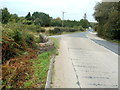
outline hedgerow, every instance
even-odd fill
[[[37,47],[36,43],[36,39],[40,39],[35,37],[34,36],[31,32],[36,32],[37,34],[37,30],[41,29],[34,25],[31,26],[30,24],[30,26],[22,24],[10,23],[7,24],[3,25],[2,32],[2,63],[7,60],[16,56],[18,56],[22,54],[22,52],[25,52],[27,48],[29,48],[36,49]],[[21,25],[21,29],[20,27]]]

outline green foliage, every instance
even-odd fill
[[[49,35],[60,34],[64,33],[65,32],[74,32],[79,31],[83,31],[85,30],[81,27],[83,26],[75,26],[73,27],[57,27],[53,29],[51,29],[48,31]]]
[[[3,48],[2,49],[3,53],[2,54],[2,58],[3,62],[7,60],[16,56],[16,55],[20,55],[28,48],[37,49],[36,41],[37,43],[39,39],[38,38],[34,38],[36,37],[32,34],[36,32],[37,34],[37,29],[40,29],[40,27],[33,25],[26,25],[14,23],[7,23],[9,24],[5,24],[3,25],[2,36],[2,44]]]
[[[26,15],[25,19],[28,20],[32,20],[32,16],[31,16],[30,12]]]
[[[58,45],[58,40],[54,38],[52,38],[53,42],[54,42],[55,48],[53,51],[48,51],[38,55],[39,56],[35,59],[30,61],[32,64],[33,70],[33,74],[32,79],[27,79],[28,80],[24,83],[24,87],[28,88],[35,85],[39,84],[40,89],[41,88],[45,88],[45,86],[47,75],[49,69],[50,59],[53,54],[58,54],[58,50],[57,52],[58,47],[59,43]],[[28,77],[29,78],[29,75],[27,75]]]
[[[96,22],[90,22],[90,27],[95,28],[97,24]]]
[[[50,59],[50,55],[53,53],[49,52],[46,52],[44,53],[43,53],[39,55],[38,54],[38,58],[32,61],[34,70],[34,74],[36,81],[35,80],[34,84],[42,82],[40,83],[43,83],[39,86],[42,88],[46,87],[45,86],[47,74],[47,72],[49,68]]]
[[[11,14],[10,17],[9,21],[15,23],[17,23],[19,20],[19,18],[17,14]]]
[[[33,23],[31,13],[30,15],[30,11],[25,17],[24,21],[23,19],[23,24],[26,24],[31,25]]]
[[[24,88],[27,88],[33,84],[33,82],[31,81],[27,81],[25,82],[24,83]]]
[[[89,28],[87,27],[91,26],[87,19],[82,19],[80,21],[72,20],[64,20],[64,27],[81,27],[82,25],[82,28]],[[62,21],[59,17],[55,19],[51,19],[51,26],[58,26],[58,27],[62,26]],[[86,18],[86,16],[84,17]],[[85,13],[85,15],[86,15],[86,14]]]
[[[3,8],[2,10],[1,8],[2,14],[2,23],[4,24],[8,23],[8,22],[10,18],[10,13],[9,13],[7,8]]]
[[[35,12],[32,14],[32,18],[33,20],[35,25],[45,26],[49,26],[50,24],[50,19],[49,15],[41,12]]]
[[[4,36],[2,36],[2,62],[6,61],[7,60],[14,57],[15,56],[20,54],[20,50],[19,49],[23,49],[20,44],[16,43],[20,41],[15,42],[14,38],[11,37],[12,34],[11,33],[14,33],[14,31],[12,32],[10,30],[8,31],[8,29],[5,28],[3,28],[2,35],[4,35]],[[7,31],[6,30],[7,30]],[[10,34],[11,34],[11,35]]]
[[[93,28],[96,32],[98,28],[98,27],[97,23]]]
[[[59,17],[55,19],[51,19],[51,26],[62,26],[62,22],[60,18]]]
[[[42,12],[34,12],[31,16],[31,14],[29,11],[28,14],[24,17],[18,17],[17,14],[10,14],[7,9],[8,8],[4,8],[2,9],[1,9],[3,14],[2,16],[4,25],[5,24],[9,22],[16,23],[20,23],[30,25],[34,24],[40,26],[46,26],[44,27],[49,26],[55,26],[60,27],[62,26],[62,22],[63,22],[59,17],[54,19],[47,14]],[[68,27],[81,26],[84,28],[87,28],[89,25],[89,23],[86,18],[84,21],[83,19],[80,23],[80,21],[72,20],[64,20],[64,27]],[[85,18],[87,17],[85,13]],[[44,32],[44,30],[40,30],[43,32]],[[38,33],[40,31],[39,29]]]
[[[37,49],[37,45],[34,43],[39,42],[37,40],[35,40],[35,38],[33,34],[30,34],[28,33],[28,34],[26,34],[25,40],[27,44],[30,48]],[[39,41],[40,41],[40,40]]]
[[[77,30],[77,31],[81,30],[79,31],[84,31],[84,28],[81,26],[74,26],[73,28]]]
[[[54,47],[55,47],[53,51],[53,54],[58,55],[59,54],[58,50],[59,46],[59,42],[57,38],[51,38],[49,39],[53,39],[52,40],[54,43]]]
[[[33,22],[30,20],[23,20],[22,23],[24,24],[31,25]]]
[[[101,2],[103,3],[99,3],[95,6],[95,10],[94,14],[93,14],[95,18],[98,22],[98,24],[96,28],[99,36],[101,36],[105,38],[112,39],[116,39],[120,40],[120,36],[119,38],[120,32],[120,16],[119,18],[120,14],[120,8],[119,10],[120,6],[120,2]]]
[[[45,31],[45,29],[43,28],[39,28],[41,29],[37,32],[41,32],[44,33]]]
[[[75,20],[64,20],[64,25],[65,27],[69,27],[80,26],[80,22]]]
[[[32,43],[34,40],[34,36],[31,34],[27,34],[26,37],[26,41],[28,44],[32,44]]]
[[[13,32],[12,39],[14,39],[15,42],[19,44],[21,44],[23,41],[23,36],[21,31],[17,30],[16,30]]]
[[[2,8],[4,9],[0,9],[1,12],[0,15],[1,18],[0,21],[2,21],[2,24],[8,24],[6,23],[11,22],[15,23],[19,21],[19,18],[17,14],[10,14],[10,13],[7,8]]]
[[[88,28],[90,25],[90,24],[87,19],[81,19],[80,21],[80,25],[84,28]]]
[[[63,31],[59,28],[54,28],[53,30],[49,30],[49,33],[52,34],[59,34]]]

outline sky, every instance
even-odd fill
[[[66,20],[70,19],[68,20],[76,20],[78,21],[83,18],[85,12],[87,15],[87,17],[88,21],[93,22],[95,22],[95,20],[93,16],[92,15],[94,12],[94,8],[97,2],[99,2],[102,0],[0,0],[0,8],[7,7],[10,13],[14,14],[14,13],[18,15],[19,16],[25,16],[30,12],[31,14],[36,11],[41,12],[47,13],[48,14],[52,17],[55,18],[59,17],[62,18],[62,13],[63,11],[67,13],[64,14],[64,19]]]

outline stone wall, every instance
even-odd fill
[[[54,44],[52,40],[50,39],[45,35],[41,33],[40,34],[39,36],[41,40],[42,43],[38,43],[39,48],[38,53],[38,54],[42,53],[46,51],[49,51],[54,49]],[[43,39],[41,39],[41,38],[42,38]]]

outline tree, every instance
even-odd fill
[[[25,17],[25,20],[23,20],[23,24],[26,24],[31,25],[33,23],[31,14],[30,13],[29,11],[28,13]]]
[[[80,25],[84,28],[88,28],[90,25],[89,21],[86,19],[81,19],[80,21]]]
[[[58,17],[54,19],[51,19],[51,26],[62,26],[62,23],[61,18]]]
[[[64,26],[69,27],[71,27],[80,26],[80,25],[79,21],[73,20],[64,20]]]
[[[88,28],[90,25],[89,21],[87,20],[87,16],[85,12],[83,17],[84,18],[80,20],[80,25],[84,28]]]
[[[9,13],[7,8],[3,8],[2,10],[1,8],[2,14],[2,22],[3,24],[7,24],[10,18],[10,13]]]
[[[31,16],[30,12],[26,15],[25,19],[30,20],[32,20],[32,16]]]
[[[36,25],[47,26],[49,26],[51,21],[50,16],[49,15],[42,12],[34,12],[32,15],[33,20]]]
[[[19,18],[17,14],[10,14],[10,18],[9,21],[12,22],[18,22]]]
[[[120,2],[101,2],[103,3],[98,3],[95,7],[95,11],[93,15],[98,22],[97,29],[98,35],[104,37],[104,38],[115,39],[120,39],[119,34],[120,36],[120,16],[119,18],[120,14],[120,8],[119,10],[120,6]]]

